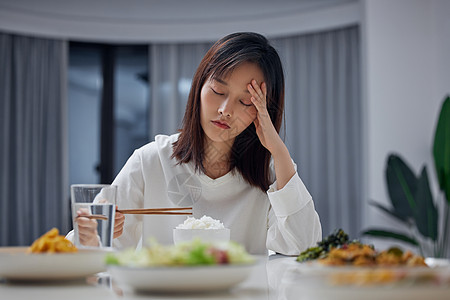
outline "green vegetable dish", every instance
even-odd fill
[[[222,244],[216,244],[208,243],[196,239],[189,242],[182,243],[175,245],[161,245],[155,241],[151,241],[150,246],[138,250],[132,249],[128,249],[121,252],[108,254],[106,258],[106,264],[111,265],[115,265],[135,267],[177,266],[221,265],[224,264],[244,264],[253,263],[255,259],[247,253],[243,246],[234,242],[230,242]]]

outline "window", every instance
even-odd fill
[[[69,86],[68,90],[69,100],[69,178],[70,184],[81,183],[111,183],[132,152],[137,148],[148,142],[148,94],[149,90],[148,81],[148,46],[122,46],[78,43],[72,42],[70,46],[69,55]]]

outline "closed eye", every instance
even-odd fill
[[[244,102],[242,101],[244,100],[239,100],[241,104],[244,104],[243,105],[248,107],[254,105],[252,103],[248,104],[247,104]]]
[[[215,90],[212,88],[210,89],[216,94],[222,96],[225,94],[221,93],[220,93]]]

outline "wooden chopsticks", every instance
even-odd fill
[[[95,214],[91,215],[81,215],[76,217],[77,220],[79,218],[82,217],[90,219],[107,220],[108,220],[108,217],[103,215]]]
[[[160,214],[165,215],[192,215],[192,212],[186,212],[186,210],[192,210],[192,207],[181,207],[179,208],[163,208],[141,209],[116,209],[116,213],[117,212],[124,214],[137,214],[156,215]]]
[[[164,208],[142,209],[116,209],[116,213],[117,212],[124,214],[134,214],[155,215],[192,215],[192,211],[190,212],[185,212],[188,210],[192,210],[192,207],[183,207],[179,208]],[[84,217],[89,219],[106,220],[108,219],[108,217],[103,215],[97,214],[93,214],[91,215],[82,215],[75,217],[77,218]]]

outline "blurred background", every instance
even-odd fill
[[[64,233],[71,229],[69,186],[75,183],[110,183],[134,150],[154,139],[156,134],[173,134],[180,127],[192,77],[201,59],[213,42],[231,32],[252,31],[264,34],[278,51],[284,64],[286,80],[286,114],[282,135],[298,168],[299,173],[312,195],[326,235],[336,228],[343,228],[353,238],[359,238],[362,230],[371,227],[395,228],[401,225],[368,204],[373,199],[389,207],[384,172],[387,156],[391,153],[401,154],[417,173],[424,164],[433,168],[431,147],[440,105],[450,90],[450,18],[450,0],[230,0],[226,1],[206,0],[177,1],[173,0],[89,0],[68,1],[58,0],[0,0],[0,246],[26,245],[54,226]],[[434,176],[431,181],[433,193],[438,193]],[[383,246],[383,240],[372,240],[378,245]]]

